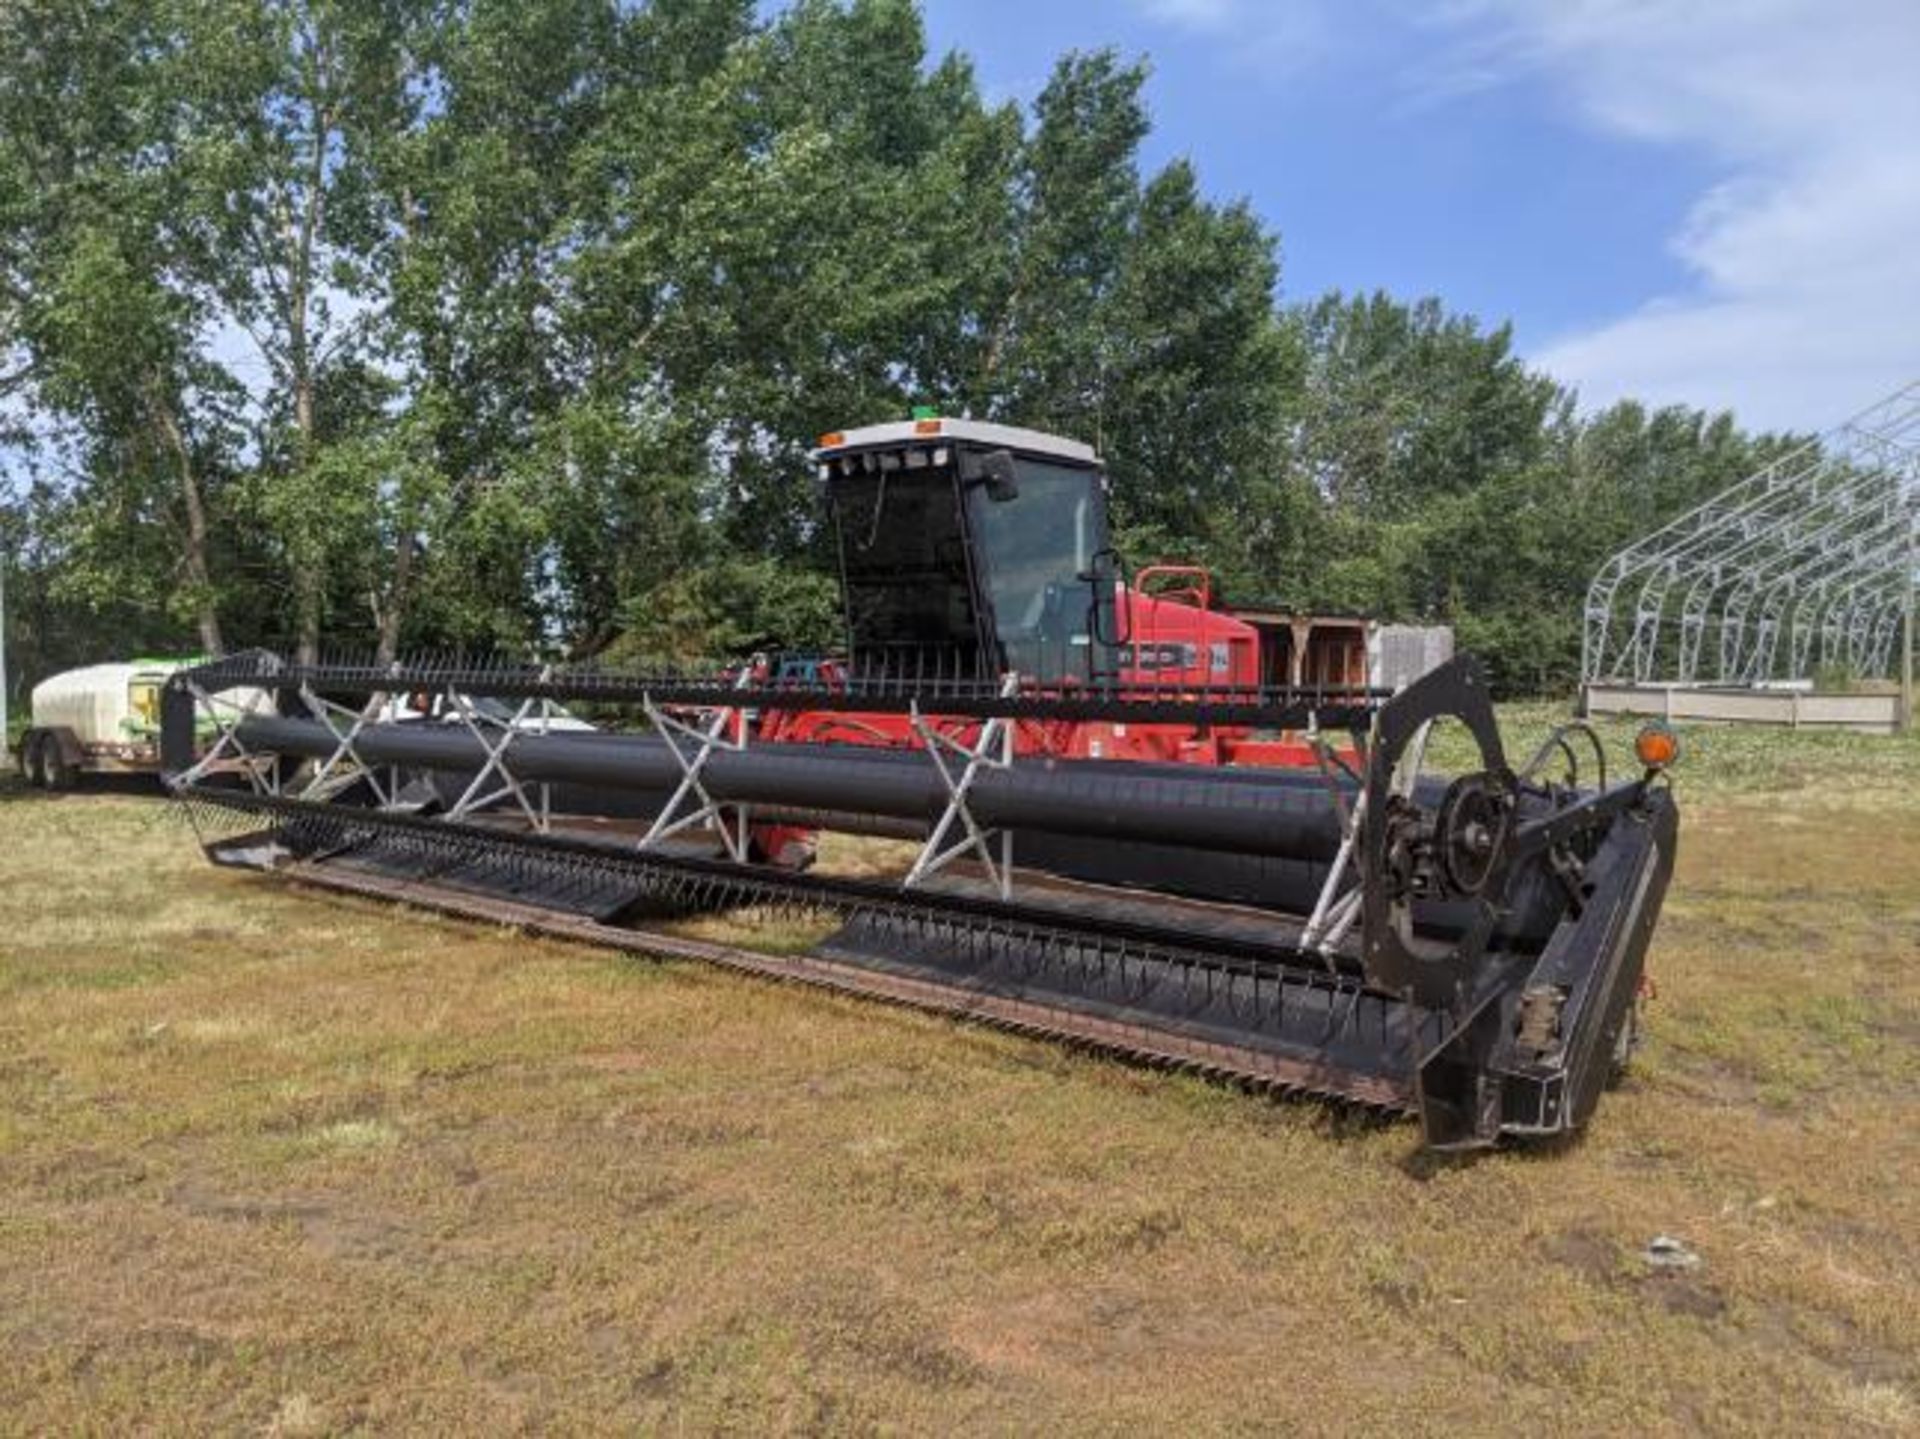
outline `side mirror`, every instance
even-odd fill
[[[1003,449],[980,454],[970,454],[962,462],[962,478],[969,483],[983,486],[990,501],[1002,503],[1017,499],[1020,493],[1014,458],[1010,451]]]
[[[1088,569],[1080,576],[1092,589],[1089,623],[1091,634],[1096,645],[1111,649],[1128,643],[1132,636],[1131,591],[1124,589],[1124,573],[1121,558],[1117,550],[1110,547],[1098,550],[1091,556]],[[1124,608],[1118,600],[1121,593],[1126,595]]]

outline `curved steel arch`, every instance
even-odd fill
[[[1846,555],[1825,572],[1811,578],[1794,606],[1790,621],[1789,672],[1802,675],[1813,673],[1813,649],[1816,638],[1821,639],[1821,666],[1836,663],[1827,639],[1837,619],[1844,619],[1843,606],[1853,602],[1862,586],[1884,585],[1888,575],[1898,569],[1909,533],[1897,525],[1881,541],[1853,554]]]
[[[1863,677],[1884,677],[1892,661],[1920,517],[1920,385],[1918,379],[1606,558],[1585,593],[1582,633],[1583,678],[1588,682],[1698,685],[1710,636],[1718,684],[1810,679],[1817,634],[1822,665],[1841,656]]]
[[[1750,684],[1770,679],[1780,593],[1807,571],[1846,561],[1854,546],[1877,537],[1879,529],[1900,529],[1903,511],[1899,490],[1888,475],[1868,474],[1847,493],[1863,500],[1858,506],[1844,502],[1838,510],[1810,510],[1800,524],[1785,526],[1765,552],[1751,556],[1740,580],[1728,593],[1721,623],[1721,684]]]

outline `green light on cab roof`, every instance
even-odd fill
[[[940,418],[939,407],[931,405],[916,405],[911,408],[910,418],[915,421],[936,419]]]

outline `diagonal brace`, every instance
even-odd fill
[[[968,800],[977,778],[985,769],[1006,770],[1014,759],[1014,731],[1011,719],[998,716],[985,721],[974,745],[970,747],[929,725],[916,702],[911,711],[911,723],[940,775],[950,797],[944,811],[902,884],[911,889],[961,855],[976,854],[1002,899],[1012,898],[1012,832],[982,828],[973,816]],[[1003,698],[1018,693],[1018,675],[1009,673],[1002,685]],[[957,823],[965,833],[949,844],[949,836]],[[957,775],[948,756],[962,763]],[[998,860],[991,841],[997,838]]]
[[[382,808],[390,807],[392,802],[389,791],[381,785],[376,768],[363,761],[354,746],[361,732],[385,704],[385,695],[375,694],[357,711],[330,702],[315,694],[309,685],[302,684],[299,693],[308,710],[334,737],[337,746],[297,797],[303,799],[328,798],[328,783],[344,760],[355,768],[344,773],[332,785],[336,789],[356,774],[365,778]],[[344,734],[333,718],[336,713],[351,718]]]
[[[691,724],[660,709],[649,695],[643,697],[643,709],[680,767],[683,777],[637,847],[645,851],[690,828],[703,825],[717,831],[728,855],[736,863],[747,864],[750,852],[749,813],[746,804],[721,805],[707,790],[702,774],[716,749],[739,753],[748,747],[748,729],[746,712],[733,708],[719,708],[705,716],[704,725]],[[754,668],[744,667],[735,688],[745,688],[752,680]]]
[[[473,810],[492,804],[510,795],[517,803],[532,829],[542,833],[548,829],[546,804],[535,807],[506,763],[508,752],[536,701],[530,698],[523,702],[511,718],[503,722],[483,716],[475,710],[467,696],[450,687],[446,692],[448,704],[484,752],[483,764],[447,813],[448,820],[456,820]],[[498,742],[490,741],[482,726],[483,721],[498,726]],[[501,785],[491,792],[483,792],[489,779],[496,775],[500,778]]]
[[[239,725],[252,716],[269,691],[257,688],[232,720],[223,718],[223,707],[199,683],[189,681],[198,711],[205,714],[216,729],[216,741],[197,762],[171,781],[177,789],[192,785],[217,768],[240,768],[245,774],[254,793],[278,793],[278,771],[272,756],[254,753],[238,738]]]

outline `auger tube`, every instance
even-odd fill
[[[1283,858],[1324,865],[1340,848],[1340,826],[1324,781],[1309,775],[1226,776],[1187,766],[1040,759],[980,774],[973,791],[972,812],[982,825]],[[940,775],[922,754],[855,746],[782,744],[712,752],[702,778],[715,800],[767,806],[824,809],[913,820],[936,819],[948,800]],[[679,764],[665,742],[653,736],[526,733],[513,737],[509,764],[521,780],[665,793],[681,779]],[[402,723],[367,726],[355,740],[355,751],[368,763],[430,770],[475,771],[487,758],[479,741],[462,726]],[[337,737],[317,720],[259,716],[242,722],[237,733],[249,749],[325,760],[337,748]]]

